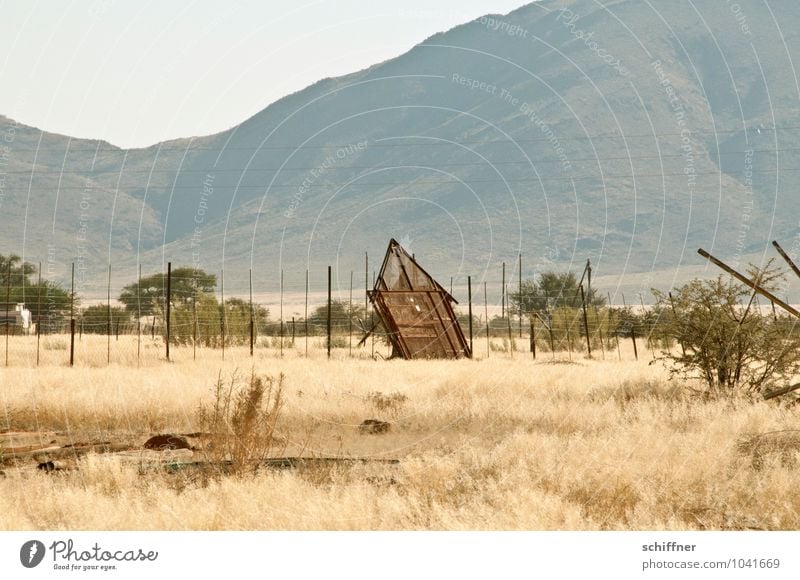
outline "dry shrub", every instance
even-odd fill
[[[572,486],[564,495],[565,500],[578,504],[584,514],[598,524],[601,529],[607,529],[621,525],[627,527],[629,523],[629,519],[636,506],[642,500],[640,495],[631,482],[625,481],[613,482],[598,480],[591,480]]]
[[[372,404],[377,411],[386,411],[392,413],[399,413],[402,408],[408,400],[408,396],[396,391],[389,394],[385,394],[379,391],[374,391],[366,394],[366,400]]]
[[[235,371],[226,383],[220,375],[213,388],[213,399],[211,404],[201,405],[198,411],[198,422],[202,431],[209,433],[210,439],[204,450],[210,462],[228,465],[232,474],[255,473],[262,462],[275,449],[285,444],[275,431],[283,405],[283,385],[285,377],[281,373],[277,378],[270,376],[259,376],[253,373],[244,381]]]
[[[800,453],[800,430],[783,430],[753,435],[742,438],[738,443],[737,447],[740,453],[749,458],[751,466],[756,470],[763,469],[767,460],[773,461],[784,467],[795,467]]]
[[[671,382],[666,382],[658,380],[640,380],[634,381],[626,380],[615,386],[596,387],[589,391],[587,399],[592,402],[603,402],[612,400],[622,405],[638,400],[649,400],[669,402],[679,401],[685,398],[685,390],[682,385]]]

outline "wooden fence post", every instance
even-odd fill
[[[471,276],[468,276],[468,308],[469,324],[468,322],[469,330],[469,337],[470,355],[471,359],[473,355],[473,332],[472,309],[472,295],[471,280]]]
[[[74,289],[74,273],[75,269],[73,261],[71,268],[71,280],[70,303],[70,356],[69,361],[70,367],[74,367],[74,354],[75,332],[74,303],[74,298],[75,294]]]
[[[171,262],[168,262],[166,292],[166,302],[165,306],[166,316],[166,360],[170,362],[170,349],[171,327],[171,274]]]
[[[332,278],[331,267],[329,264],[328,269],[328,283],[327,306],[327,358],[331,359],[332,333],[331,317],[332,301]]]
[[[582,283],[579,287],[582,301],[582,308],[584,325],[584,329],[586,337],[588,357],[590,358],[592,357],[591,346],[591,338],[589,332],[588,319],[586,305],[586,299]]]

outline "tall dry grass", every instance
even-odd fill
[[[274,432],[286,441],[282,452],[324,456],[401,458],[400,465],[370,464],[304,470],[262,471],[255,475],[203,479],[186,472],[152,471],[116,456],[88,455],[74,471],[46,474],[33,469],[6,469],[0,480],[0,529],[571,529],[799,529],[800,499],[796,493],[800,439],[785,435],[797,427],[797,408],[740,399],[709,401],[694,399],[682,385],[670,384],[664,371],[644,356],[641,362],[577,359],[574,363],[495,356],[479,361],[379,361],[338,357],[330,362],[316,349],[308,359],[291,350],[282,359],[260,351],[252,362],[244,349],[228,352],[223,363],[217,351],[191,362],[191,350],[180,349],[174,363],[154,362],[140,368],[121,364],[0,368],[0,428],[63,431],[79,439],[144,441],[150,433],[197,431],[199,406],[212,403],[215,380],[237,372],[276,377],[284,373],[281,413]],[[366,435],[357,426],[367,417],[391,422],[389,433]]]

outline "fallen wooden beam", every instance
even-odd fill
[[[257,466],[275,469],[284,469],[308,467],[319,467],[337,465],[372,464],[396,465],[400,463],[400,459],[360,458],[315,457],[281,457],[279,458],[270,458],[259,461]],[[217,469],[228,470],[233,467],[233,461],[229,460],[209,461],[175,461],[166,463],[162,466],[167,470],[174,471],[188,468],[201,469]]]
[[[3,450],[2,460],[5,462],[9,460],[30,458],[40,456],[46,456],[49,458],[60,458],[72,456],[80,456],[91,452],[98,453],[107,453],[130,450],[134,448],[130,445],[102,443],[83,446],[43,446],[38,448],[35,446],[27,446],[23,448],[8,448]]]
[[[796,390],[800,389],[800,383],[796,383],[798,384],[791,385],[765,393],[764,392],[763,399],[768,400],[787,394]]]

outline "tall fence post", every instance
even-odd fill
[[[600,342],[602,359],[605,360],[605,346],[603,333],[602,328],[602,323],[599,315],[599,311],[595,305],[593,308],[597,325]]]
[[[530,344],[530,348],[532,355],[533,360],[537,359],[536,358],[536,342],[535,323],[535,319],[531,315],[530,320],[530,338],[529,336]]]
[[[582,309],[584,326],[584,330],[586,337],[588,358],[592,358],[591,345],[591,337],[589,331],[587,311],[586,304],[586,297],[584,291],[582,283],[579,287],[581,296],[582,304]]]
[[[507,309],[508,316],[506,317],[508,334],[509,348],[509,353],[511,358],[513,358],[514,346],[511,321],[510,314],[510,309]]]
[[[374,360],[375,356],[375,338],[376,332],[372,331],[371,338],[371,356]],[[375,329],[375,310],[374,305],[371,308],[370,328]],[[372,284],[374,288],[376,284],[376,274],[373,270],[372,277]],[[387,333],[390,331],[386,328]]]
[[[632,322],[630,331],[631,333],[631,337],[635,356],[635,360],[638,361],[638,351],[635,334],[635,324],[636,323]],[[627,310],[627,306],[624,294],[623,292],[621,295],[623,303],[623,308]]]
[[[137,369],[140,365],[141,361],[141,310],[140,299],[141,277],[141,263],[138,267],[137,292]],[[82,336],[83,321],[81,321],[81,334]]]
[[[353,315],[352,311],[353,307],[352,301],[353,287],[353,270],[350,273],[349,301],[349,307],[348,316],[349,326],[348,324],[349,332],[349,347],[348,356],[352,356],[352,345],[353,323]]]
[[[374,328],[372,324],[375,321],[373,320],[374,314],[370,310],[369,299],[368,301],[369,293],[369,269],[368,252],[365,252],[365,316],[365,325],[367,313],[370,313],[370,327],[374,333]],[[365,346],[366,348],[366,341]]]
[[[469,335],[470,357],[471,359],[473,356],[473,331],[472,308],[472,297],[471,276],[468,276],[468,312],[469,320],[468,324],[469,328]]]
[[[9,315],[10,297],[11,275],[11,261],[9,258],[7,269],[7,281],[5,311],[5,366],[8,367],[9,363],[9,334],[10,320]]]
[[[112,271],[111,264],[109,261],[108,268],[107,297],[107,364],[111,365],[110,364],[110,354],[111,336],[112,332],[111,327],[111,307],[110,303],[111,273]]]
[[[198,329],[197,306],[197,298],[198,294],[197,289],[197,282],[196,277],[193,283],[193,292],[192,309],[193,341],[193,361],[196,361],[196,356],[198,336]]]
[[[655,327],[651,327],[648,331],[646,338],[646,347],[650,348],[653,360],[656,358],[655,351],[652,344],[652,333]],[[640,299],[640,303],[642,310],[642,318],[643,324],[646,318],[645,313],[645,306],[643,300],[641,292],[639,295]]]
[[[621,348],[620,346],[618,328],[613,326],[612,305],[610,293],[609,291],[607,294],[609,308],[608,306],[607,322],[610,333],[613,327],[614,329],[613,334],[614,332],[615,341],[618,354],[618,360],[622,361],[621,360]]]
[[[505,262],[502,262],[502,271],[501,294],[501,318],[505,318],[506,314],[506,282],[505,284],[506,276],[506,266]]]
[[[306,269],[305,286],[305,299],[304,322],[305,348],[305,356],[308,356],[308,305],[309,283],[309,271],[310,270]]]
[[[484,310],[486,331],[487,349],[487,359],[490,355],[490,330],[488,312],[488,300],[487,283],[488,282],[484,281]]]
[[[39,262],[37,293],[37,311],[36,334],[37,345],[36,350],[36,366],[39,367],[40,357],[40,348],[41,326],[41,320],[42,316],[41,303],[42,281],[41,262]]]
[[[332,333],[331,317],[332,299],[332,270],[329,264],[327,278],[328,282],[327,287],[328,287],[327,296],[327,358],[331,359]]]
[[[222,360],[225,361],[225,310],[224,287],[224,267],[221,271],[221,275],[220,279],[221,283],[221,311],[220,322],[221,328],[222,356]]]
[[[250,356],[253,357],[254,353],[254,312],[253,308],[252,285],[252,268],[249,271],[249,311],[250,317],[249,321],[250,343]]]
[[[166,360],[170,361],[170,348],[171,326],[171,262],[168,262],[167,272],[166,297],[165,312],[166,310]]]
[[[518,288],[519,310],[519,338],[522,339],[522,328],[523,308],[522,285],[522,255],[520,251],[519,256],[519,262],[518,267],[519,271],[518,282]]]
[[[280,356],[283,357],[284,330],[283,311],[283,302],[284,280],[284,273],[282,268],[280,272],[279,291],[279,320],[280,324],[279,331],[279,346]]]
[[[71,267],[71,279],[70,302],[70,357],[69,361],[70,367],[74,366],[74,354],[75,332],[74,303],[74,298],[75,294],[74,287],[74,261]]]
[[[567,344],[569,357],[570,361],[572,360],[572,341],[571,334],[570,329],[571,331],[572,321],[567,321],[567,313],[565,309],[564,316],[564,322],[566,329]]]

